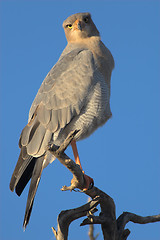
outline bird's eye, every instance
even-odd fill
[[[88,17],[85,17],[84,20],[85,23],[88,23],[89,19]]]
[[[72,24],[68,24],[67,27],[70,29],[72,29]]]

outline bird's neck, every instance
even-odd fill
[[[77,45],[80,47],[82,47],[90,49],[93,53],[94,54],[98,54],[99,50],[99,45],[101,41],[100,36],[92,36],[94,37],[82,38],[78,39],[75,41],[70,41],[68,42],[69,46],[70,44],[78,46]],[[95,51],[96,49],[96,53]]]
[[[86,38],[82,38],[79,40],[72,42],[73,41],[68,42],[68,45],[69,49],[77,47],[88,49],[92,52],[95,59],[95,61],[98,67],[108,83],[109,85],[110,83],[110,81],[111,73],[114,67],[114,60],[112,55],[107,47],[105,46],[101,40],[100,36],[94,36],[92,37]]]
[[[75,43],[76,44],[80,45],[80,46],[88,49],[93,53],[95,60],[97,64],[100,69],[101,73],[103,74],[106,79],[106,80],[110,82],[111,73],[114,67],[114,60],[112,55],[108,48],[105,46],[101,40],[100,36],[93,36],[93,37],[81,39],[80,41]]]

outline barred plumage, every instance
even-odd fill
[[[47,166],[50,161],[51,163],[54,159],[46,149],[49,142],[53,141],[56,145],[60,145],[71,131],[76,129],[80,130],[76,136],[76,141],[87,137],[95,131],[98,127],[102,125],[111,117],[110,102],[110,83],[111,73],[114,67],[114,61],[110,52],[101,41],[99,33],[91,18],[90,13],[80,13],[71,16],[64,21],[63,25],[68,43],[59,60],[46,76],[34,100],[30,110],[28,123],[23,130],[20,137],[19,144],[21,151],[19,158],[10,183],[10,190],[16,189],[17,195],[21,194],[28,181],[32,178],[28,197],[24,221],[24,229],[29,221],[35,195],[43,168]],[[72,25],[73,29],[68,29],[68,23]],[[88,21],[86,24],[84,20],[87,15]]]

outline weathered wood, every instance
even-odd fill
[[[125,239],[126,234],[129,234],[126,236],[128,237],[130,233],[129,229],[128,232],[129,233],[125,232],[127,229],[125,231],[124,229],[127,223],[131,221],[131,222],[140,224],[144,224],[156,222],[160,221],[160,215],[148,216],[144,217],[128,212],[122,212],[124,213],[120,215],[117,220],[117,226],[118,236],[118,240]]]
[[[68,231],[70,223],[75,220],[86,215],[87,217],[81,224],[81,226],[86,225],[101,224],[104,240],[126,240],[130,233],[130,229],[125,229],[126,224],[130,221],[142,224],[160,221],[160,215],[150,216],[146,217],[142,217],[132,213],[124,212],[116,221],[115,208],[115,203],[111,197],[101,190],[94,186],[90,190],[84,191],[83,190],[85,186],[85,180],[84,175],[82,171],[78,165],[64,153],[65,150],[74,138],[78,131],[72,131],[69,135],[64,142],[59,148],[52,143],[48,146],[48,150],[73,174],[73,178],[70,186],[63,186],[61,190],[64,191],[69,190],[71,191],[77,188],[84,192],[87,195],[92,198],[92,201],[82,206],[77,208],[64,211],[61,212],[58,217],[58,227],[57,232],[53,227],[52,229],[55,236],[57,240],[67,240],[68,236]],[[96,207],[100,203],[101,211],[98,217],[92,214],[96,211]]]
[[[99,204],[100,199],[99,197],[95,197],[95,198],[86,204],[80,207],[73,209],[71,209],[64,211],[61,212],[58,217],[58,228],[57,232],[53,227],[52,229],[54,234],[56,238],[56,240],[67,240],[68,234],[69,224],[70,226],[71,222],[77,219],[88,215],[88,213],[94,211],[95,207]]]

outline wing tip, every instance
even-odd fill
[[[26,227],[28,223],[26,219],[24,219],[23,226],[23,232],[25,232],[26,228]]]
[[[15,187],[16,178],[13,174],[12,177],[10,181],[9,187],[12,192],[14,191]]]

